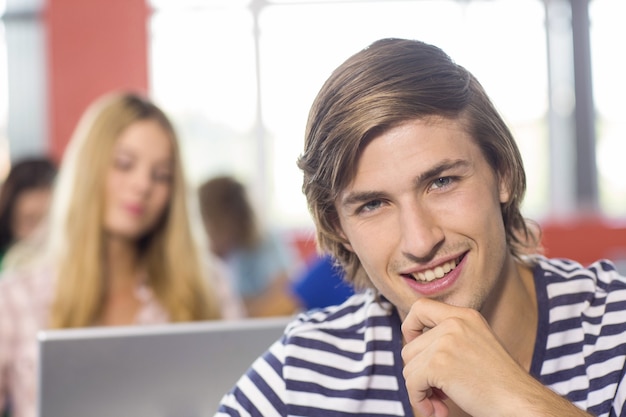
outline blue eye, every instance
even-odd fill
[[[432,184],[432,188],[437,189],[439,189],[444,188],[452,183],[453,179],[450,177],[440,177],[435,180]]]
[[[359,213],[364,212],[370,212],[375,210],[381,207],[382,205],[382,201],[380,200],[373,200],[366,203],[359,207],[358,211]]]

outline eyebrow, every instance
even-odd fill
[[[364,192],[356,192],[348,194],[345,198],[343,198],[341,202],[341,206],[345,206],[344,207],[362,203],[383,198],[386,194],[384,192],[370,191]]]
[[[418,184],[431,179],[442,176],[443,173],[449,170],[461,168],[466,168],[470,166],[470,164],[467,160],[463,159],[458,159],[456,160],[445,160],[437,165],[421,174],[416,178],[415,183]]]
[[[132,147],[127,147],[119,146],[113,150],[112,154],[114,157],[119,155],[124,156],[129,156],[133,158],[137,158],[142,152]],[[173,156],[168,156],[158,160],[155,162],[159,165],[175,165],[177,159]]]
[[[445,160],[428,170],[420,174],[414,181],[416,186],[420,184],[441,176],[445,172],[452,169],[465,168],[469,167],[470,163],[466,160],[462,159],[456,160]],[[383,198],[386,196],[386,192],[376,191],[366,191],[362,192],[354,192],[349,194],[341,200],[341,205],[345,207]]]

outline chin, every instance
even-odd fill
[[[107,232],[109,236],[118,238],[123,240],[134,241],[139,241],[142,237],[146,235],[146,233],[144,230],[136,228],[118,228],[116,229],[111,229]]]

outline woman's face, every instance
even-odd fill
[[[234,219],[228,216],[224,216],[217,221],[204,220],[205,230],[209,238],[210,244],[210,249],[218,256],[225,259],[238,247],[236,235],[238,229]]]
[[[160,219],[169,203],[174,173],[174,160],[171,138],[158,122],[151,120],[142,120],[134,123],[123,131],[113,149],[112,158],[106,180],[106,195],[105,228],[108,235],[136,241],[151,231]]]
[[[14,241],[19,241],[31,235],[48,212],[50,204],[52,192],[50,187],[41,187],[33,188],[24,190],[17,196],[13,207],[11,224],[12,224],[12,233]]]

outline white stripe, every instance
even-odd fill
[[[588,276],[580,276],[580,271],[576,271],[573,275],[575,278],[568,279],[562,282],[552,283],[547,286],[547,293],[550,298],[565,295],[581,293],[591,293],[595,292],[595,287]]]
[[[250,379],[246,376],[239,380],[238,386],[245,394],[260,412],[264,417],[277,417],[281,416],[279,413],[269,401],[261,392],[256,385],[254,385]]]
[[[393,352],[387,351],[370,351],[365,353],[360,357],[356,359],[352,359],[332,352],[322,351],[294,345],[289,346],[289,354],[291,357],[318,364],[332,364],[333,368],[350,372],[360,372],[366,367],[372,364],[381,365],[391,365],[395,362]]]
[[[599,390],[593,391],[589,393],[588,398],[588,405],[591,406],[599,404],[605,401],[606,399],[614,397],[617,386],[616,382],[603,387]]]
[[[583,342],[584,338],[584,334],[580,328],[575,328],[577,329],[573,329],[560,332],[554,333],[548,335],[546,345],[548,350],[550,349],[568,344]]]
[[[587,369],[587,372],[586,372],[590,379],[594,379],[603,377],[609,373],[615,370],[622,369],[624,365],[624,356],[618,356],[602,362],[590,365]]]
[[[551,308],[549,312],[549,317],[550,323],[555,323],[553,322],[569,319],[573,317],[578,317],[582,311],[586,309],[588,303],[580,303],[576,304],[570,304]]]
[[[304,339],[324,342],[336,347],[344,351],[352,353],[363,353],[364,349],[366,349],[366,345],[362,339],[355,339],[345,338],[340,335],[329,334],[322,331],[312,330],[305,334]],[[382,341],[390,341],[392,338],[392,330],[387,327],[376,327],[367,329],[367,333],[364,337],[367,341],[371,340]],[[292,332],[289,336],[298,336],[300,332]]]
[[[563,381],[555,383],[550,385],[551,388],[561,395],[564,395],[570,392],[578,390],[584,390],[588,389],[589,385],[588,380],[586,376],[583,375]]]
[[[626,329],[621,332],[614,335],[608,336],[604,336],[600,335],[602,328],[607,326],[614,325],[621,325],[624,321],[624,311],[618,311],[614,312],[605,314],[601,323],[595,324],[583,323],[582,328],[586,334],[594,336],[599,336],[601,340],[605,338],[609,340],[617,338],[623,343],[616,343],[612,345],[614,347],[624,343],[624,333],[626,333]]]
[[[574,353],[572,354],[563,356],[553,359],[544,361],[542,368],[542,374],[544,375],[551,374],[556,372],[574,368],[580,365],[583,365],[584,363],[582,356],[578,353]],[[568,366],[564,366],[565,363]]]
[[[404,411],[401,403],[397,401],[379,400],[369,399],[364,401],[345,398],[330,398],[319,394],[311,393],[303,393],[299,392],[292,395],[293,404],[308,407],[313,407],[320,410],[331,410],[336,412],[357,413],[362,410],[366,410],[368,414],[374,414],[378,413],[386,415],[393,415],[404,416]]]
[[[276,393],[284,401],[283,394],[285,390],[285,383],[282,375],[276,373],[276,371],[269,363],[262,359],[259,359],[253,366],[255,370],[260,376]],[[284,368],[283,371],[284,374]]]
[[[357,376],[348,379],[338,378],[320,373],[310,369],[293,367],[285,367],[284,373],[286,378],[290,380],[306,382],[314,381],[315,383],[325,387],[331,387],[335,390],[360,389],[364,389],[368,388],[394,391],[398,390],[398,381],[395,375],[388,376],[378,375],[372,378],[372,375],[364,376]]]

